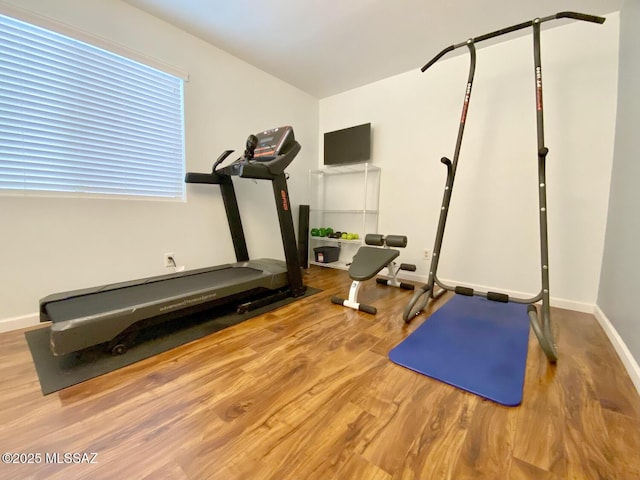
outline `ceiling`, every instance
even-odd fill
[[[318,98],[322,98],[420,67],[447,46],[509,26],[562,11],[574,11],[596,15],[602,15],[620,10],[623,0],[457,0],[453,1],[431,0],[264,0],[125,0],[126,2],[168,22],[206,41]]]

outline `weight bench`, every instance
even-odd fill
[[[344,299],[337,296],[331,298],[332,303],[351,308],[371,314],[377,314],[377,309],[373,306],[359,303],[357,298],[360,287],[364,281],[368,280],[375,276],[384,268],[388,269],[388,278],[376,278],[378,284],[397,287],[408,290],[414,290],[414,285],[398,281],[397,276],[400,270],[415,271],[417,266],[410,264],[404,264],[397,265],[394,260],[399,256],[400,251],[388,247],[397,247],[404,248],[407,244],[407,236],[391,235],[385,237],[379,234],[366,234],[365,239],[365,244],[374,246],[362,246],[355,255],[347,273],[353,281],[351,285],[348,299]]]

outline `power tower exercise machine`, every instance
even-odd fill
[[[50,345],[53,355],[62,355],[103,344],[114,354],[122,354],[133,342],[138,331],[143,327],[178,319],[197,312],[235,304],[239,314],[288,297],[301,297],[306,290],[302,277],[287,185],[285,170],[301,149],[290,126],[268,130],[248,137],[244,155],[226,167],[219,166],[234,150],[227,150],[215,161],[211,173],[186,173],[185,182],[220,186],[236,257],[235,263],[50,295],[40,300],[40,322],[51,321]],[[272,183],[286,261],[267,259],[250,260],[233,183],[232,176],[268,181]]]
[[[435,300],[447,291],[453,291],[458,294],[471,296],[475,295],[499,302],[512,302],[528,304],[528,314],[531,326],[545,354],[550,362],[557,362],[557,354],[551,324],[549,282],[548,239],[547,241],[546,160],[549,150],[545,145],[544,137],[540,25],[545,22],[563,18],[602,24],[606,18],[572,12],[561,12],[547,17],[539,18],[499,30],[447,47],[421,68],[422,73],[446,54],[458,48],[467,46],[470,56],[470,65],[453,160],[444,157],[440,160],[447,168],[447,178],[430,268],[427,283],[417,289],[403,313],[404,322],[409,322],[422,311],[431,299]],[[541,264],[541,291],[533,298],[514,298],[504,293],[494,292],[480,292],[468,287],[447,285],[437,277],[437,270],[457,167],[472,89],[476,60],[476,43],[529,27],[533,28],[534,72],[536,103],[537,129],[538,185]],[[436,285],[441,288],[438,292],[434,291]],[[534,304],[540,302],[539,308]]]

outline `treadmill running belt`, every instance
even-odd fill
[[[207,289],[215,289],[259,278],[264,275],[262,271],[247,267],[226,267],[190,275],[176,277],[94,293],[52,302],[46,305],[46,309],[54,323],[112,311],[114,307],[125,308],[183,295],[186,295]]]

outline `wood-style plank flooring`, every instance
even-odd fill
[[[350,282],[345,272],[312,266],[305,274],[306,284],[323,289],[321,293],[139,363],[47,396],[42,395],[23,331],[0,334],[0,452],[43,453],[42,464],[0,465],[0,479],[302,479],[388,480],[393,479],[620,479],[640,479],[640,399],[611,344],[592,315],[553,308],[553,317],[558,329],[558,366],[549,366],[532,333],[530,339],[523,404],[515,408],[504,407],[397,366],[388,360],[387,353],[426,319],[423,315],[407,326],[400,315],[411,293],[368,283],[361,289],[361,300],[379,307],[376,317],[331,304],[330,295],[347,295]],[[45,464],[44,453],[63,453],[80,452],[97,453],[96,464]]]

